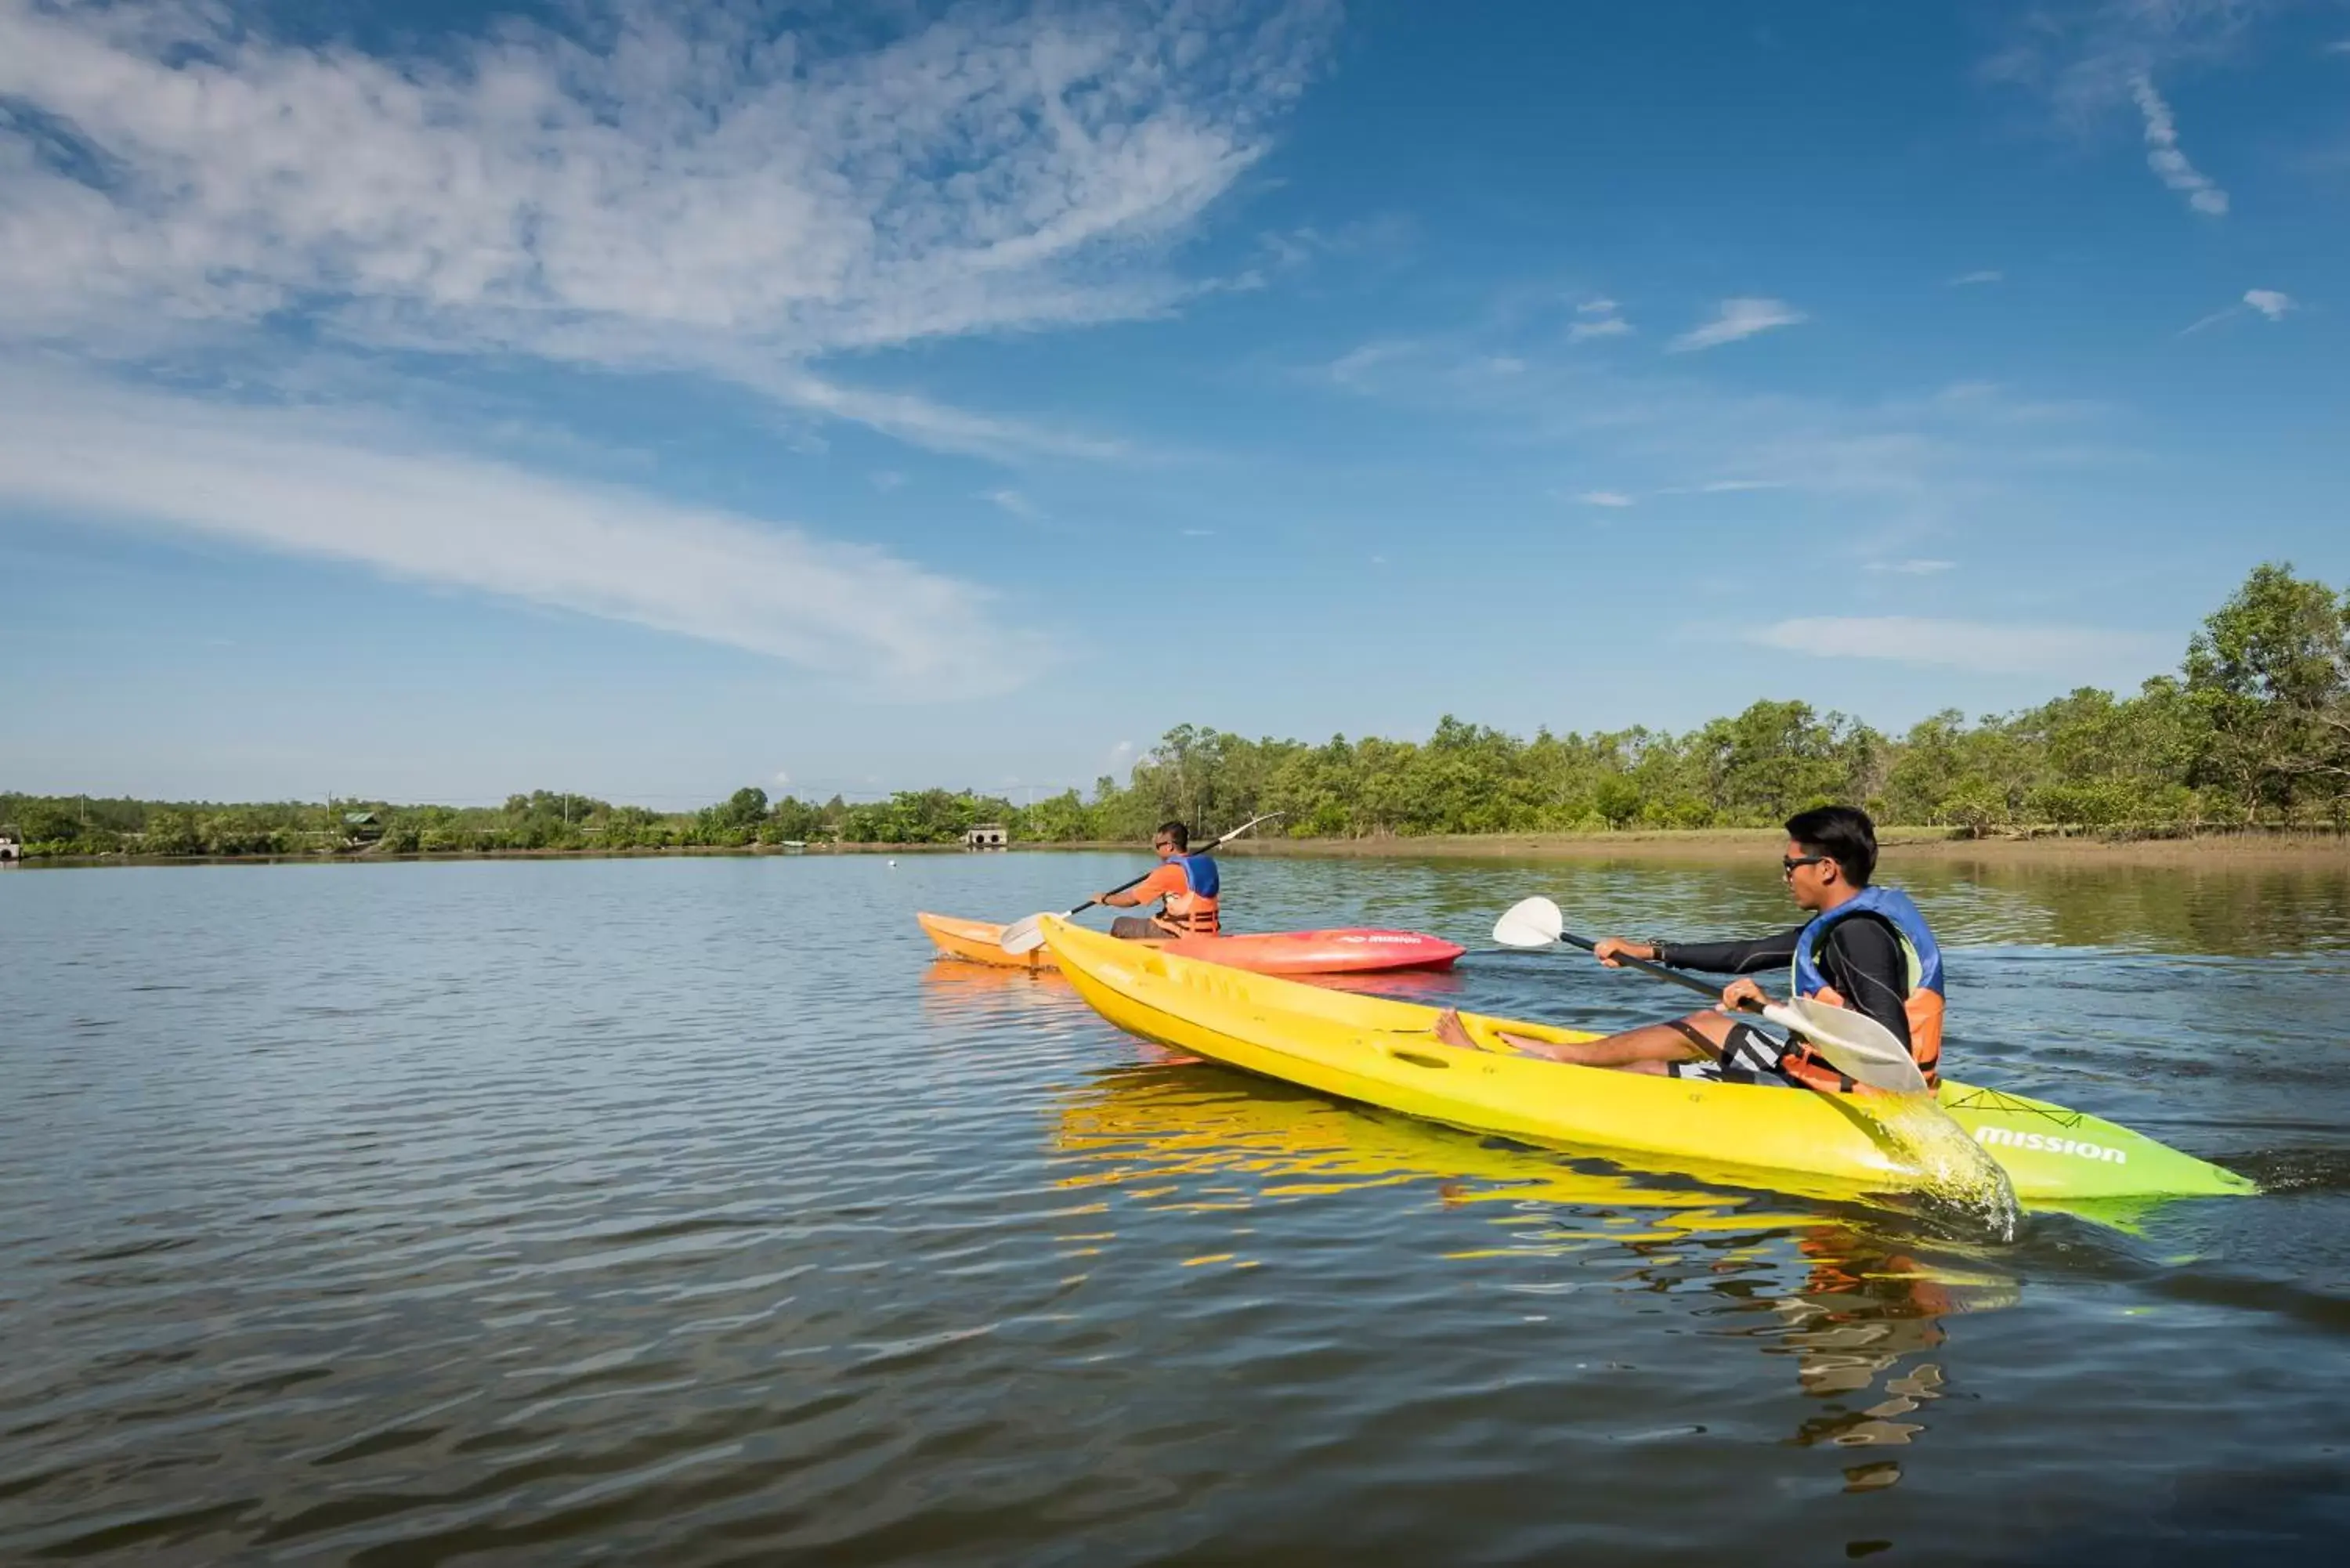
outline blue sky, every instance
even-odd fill
[[[1320,4],[397,6],[0,4],[0,787],[180,796],[489,799],[536,786],[683,806],[751,783],[818,795],[940,783],[1024,794],[1116,773],[1175,722],[1276,734],[1423,734],[1444,711],[1518,730],[1690,724],[1762,697],[1800,697],[1896,728],[1946,706],[1993,711],[2172,668],[2198,620],[2262,558],[2349,581],[2350,5],[2138,0],[2059,6]]]

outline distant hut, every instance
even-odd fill
[[[353,842],[371,843],[382,837],[384,827],[377,813],[364,810],[344,811],[342,817],[346,836]]]
[[[1008,847],[1008,830],[1002,824],[983,824],[967,830],[962,836],[964,848],[972,850],[1003,849]]]

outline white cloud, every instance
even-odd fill
[[[1781,489],[1787,487],[1784,481],[1742,479],[1707,482],[1693,488],[1695,493],[1711,494]]]
[[[957,451],[1045,435],[896,395],[844,389],[800,369],[823,356],[948,336],[1077,324],[1165,311],[1194,292],[1165,270],[1167,249],[1264,153],[1272,121],[1302,89],[1335,20],[1326,0],[1268,6],[1232,0],[1014,12],[961,6],[890,42],[840,47],[841,24],[746,3],[687,8],[629,0],[564,8],[567,35],[513,21],[486,38],[427,57],[279,43],[223,5],[171,0],[63,8],[0,0],[0,94],[20,110],[0,120],[0,338],[134,358],[192,343],[269,339],[288,317],[331,340],[442,354],[516,354],[605,368],[684,369],[738,380],[783,401]],[[1061,450],[1108,456],[1079,437]]]
[[[1334,359],[1325,369],[1329,379],[1343,387],[1358,389],[1368,381],[1370,373],[1380,366],[1410,354],[1413,345],[1399,340],[1367,342]]]
[[[1608,508],[1626,508],[1635,504],[1635,497],[1623,493],[1601,490],[1593,490],[1577,494],[1575,499],[1586,505]]]
[[[1404,213],[1386,213],[1370,218],[1347,222],[1329,230],[1308,224],[1284,231],[1267,231],[1259,235],[1260,245],[1274,265],[1286,268],[1302,267],[1323,256],[1350,257],[1379,253],[1395,253],[1408,248],[1416,237],[1416,223]]]
[[[907,476],[899,471],[883,470],[871,472],[868,478],[874,488],[886,493],[900,488],[908,483]]]
[[[1568,335],[1570,341],[1581,341],[1632,334],[1636,328],[1621,317],[1619,303],[1612,298],[1599,297],[1581,302],[1575,307],[1579,319],[1569,325]]]
[[[1214,530],[1202,528],[1186,528],[1180,531],[1182,535],[1188,537],[1206,537],[1214,535]]]
[[[1575,322],[1569,326],[1568,334],[1570,341],[1581,341],[1633,334],[1636,329],[1630,323],[1615,316],[1596,319]]]
[[[1043,515],[1040,509],[1018,491],[1010,489],[999,489],[983,493],[982,498],[991,502],[1008,514],[1024,519],[1034,520]]]
[[[2262,289],[2247,290],[2240,303],[2224,307],[2195,321],[2178,333],[2181,337],[2198,333],[2250,311],[2256,312],[2271,322],[2278,321],[2298,306],[2290,296],[2280,291]]]
[[[1764,646],[1820,657],[1887,660],[2003,674],[2071,674],[2140,667],[2163,658],[2165,646],[2159,639],[2143,635],[2069,626],[2034,626],[1901,617],[1790,618],[1759,629],[1751,639]]]
[[[1807,317],[1779,299],[1739,297],[1723,300],[1715,319],[1671,339],[1668,351],[1679,352],[1705,349],[1745,338],[1767,330],[1804,321]]]
[[[1950,560],[1928,558],[1912,558],[1895,561],[1876,561],[1867,563],[1866,569],[1874,573],[1915,576],[1935,575],[1952,569],[1956,564]]]
[[[1998,284],[2004,281],[2003,271],[1987,269],[1973,271],[1954,276],[1948,280],[1950,286],[1965,286]]]
[[[788,787],[792,783],[792,777],[788,772],[780,769],[775,772],[774,778],[775,784],[780,786]]]
[[[207,536],[268,552],[359,565],[394,578],[452,587],[724,644],[902,692],[933,694],[991,689],[993,674],[1041,654],[1038,639],[1003,625],[987,591],[887,553],[716,510],[677,505],[639,492],[547,479],[501,462],[430,452],[390,424],[312,410],[232,406],[73,376],[12,374],[0,378],[0,508],[52,511],[95,522]]]
[[[2144,118],[2147,163],[2168,188],[2186,196],[2191,211],[2209,216],[2222,216],[2230,210],[2228,194],[2208,177],[2194,168],[2178,147],[2175,120],[2170,109],[2146,75],[2138,74],[2131,79],[2131,93]]]

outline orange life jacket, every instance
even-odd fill
[[[1166,892],[1161,910],[1154,918],[1161,927],[1176,936],[1220,935],[1220,874],[1213,859],[1206,855],[1180,855],[1169,857],[1166,864],[1177,867],[1183,877],[1185,890]]]

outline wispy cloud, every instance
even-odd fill
[[[1041,510],[1019,491],[1006,488],[983,493],[982,498],[989,501],[1006,513],[1026,520],[1035,520],[1042,516]]]
[[[1750,639],[1764,646],[1818,657],[1892,661],[2001,674],[2084,675],[2146,668],[2163,659],[2167,646],[2159,639],[2140,634],[2065,626],[1996,623],[1903,617],[1802,618],[1781,621],[1756,630]]]
[[[2004,273],[1998,270],[1986,269],[1974,271],[1956,275],[1947,280],[1949,286],[1963,286],[1993,285],[2004,282]]]
[[[2172,110],[2147,76],[2139,74],[2131,80],[2131,93],[2143,116],[2147,164],[2169,189],[2186,196],[2191,211],[2216,218],[2229,212],[2229,197],[2223,189],[2193,167],[2180,149]]]
[[[886,493],[898,490],[908,483],[908,478],[903,472],[892,470],[883,470],[871,472],[868,476],[869,482],[875,489]]]
[[[2280,321],[2297,306],[2291,296],[2280,291],[2264,289],[2247,290],[2240,303],[2224,307],[2195,321],[2178,333],[2181,337],[2197,333],[2250,312],[2258,314],[2271,322]]]
[[[902,692],[938,694],[996,688],[994,675],[1042,652],[1038,639],[1004,625],[988,591],[871,547],[824,540],[800,528],[664,502],[643,493],[553,480],[500,462],[433,453],[392,424],[312,410],[232,406],[70,375],[0,375],[0,507],[35,507],[113,525],[200,535],[272,553],[350,563],[394,578],[452,587],[720,643]]]
[[[1800,323],[1806,319],[1805,314],[1775,298],[1735,297],[1723,300],[1715,319],[1674,337],[1667,347],[1673,352],[1701,350],[1741,340],[1771,329]]]
[[[1258,242],[1272,265],[1286,268],[1302,267],[1324,257],[1351,257],[1395,254],[1409,247],[1417,236],[1417,225],[1407,214],[1387,213],[1327,227],[1303,225],[1285,230],[1263,232]]]
[[[686,8],[619,0],[560,8],[567,32],[515,22],[468,47],[403,57],[276,41],[243,12],[177,0],[63,8],[0,0],[0,93],[20,110],[0,119],[0,338],[119,358],[243,338],[291,345],[286,319],[327,340],[442,355],[519,355],[598,367],[693,370],[738,381],[785,403],[957,451],[1049,437],[899,394],[853,391],[804,369],[823,356],[951,336],[1081,324],[1171,309],[1191,289],[1167,268],[1169,249],[1265,151],[1271,127],[1310,75],[1335,19],[1330,4],[1189,0],[1149,10],[1103,5],[1033,13],[961,6],[885,43],[850,42],[847,27],[750,3]],[[1097,457],[1119,449],[1077,438],[1055,449]]]
[[[1740,480],[1713,481],[1697,484],[1659,486],[1645,493],[1656,497],[1713,495],[1781,489],[1786,487],[1785,482],[1772,480]],[[1641,497],[1638,493],[1611,490],[1592,490],[1579,493],[1551,492],[1555,497],[1588,505],[1619,508],[1636,505]]]
[[[2052,470],[2097,468],[2128,455],[2111,445],[2110,410],[2094,403],[2031,401],[1991,382],[1927,389],[1907,396],[1865,399],[1781,392],[1753,395],[1713,383],[1683,369],[1702,360],[1624,362],[1620,357],[1531,353],[1523,374],[1497,379],[1482,368],[1495,348],[1523,341],[1522,322],[1486,319],[1409,340],[1388,339],[1377,356],[1361,355],[1343,379],[1315,367],[1311,381],[1410,410],[1431,424],[1457,425],[1482,441],[1542,453],[1554,471],[1612,476],[1609,487],[1645,505],[1647,497],[1783,489],[1804,496],[1808,526],[1848,526],[1913,542],[1887,547],[1925,551],[1923,540],[1953,536],[1991,509],[2013,516]],[[1655,486],[1631,483],[1652,473],[1678,481]],[[1576,492],[1561,487],[1549,499],[1575,505]]]
[[[1416,346],[1404,340],[1383,340],[1363,344],[1332,360],[1323,369],[1328,379],[1343,387],[1353,389],[1366,385],[1372,372],[1380,367],[1407,357],[1414,352]]]
[[[1875,561],[1867,563],[1866,569],[1873,573],[1909,576],[1924,576],[1936,575],[1954,568],[1955,563],[1947,559],[1912,558],[1894,561]]]
[[[1569,341],[1583,341],[1633,334],[1636,329],[1621,314],[1619,303],[1612,298],[1600,297],[1581,302],[1575,307],[1576,319],[1568,326]]]

